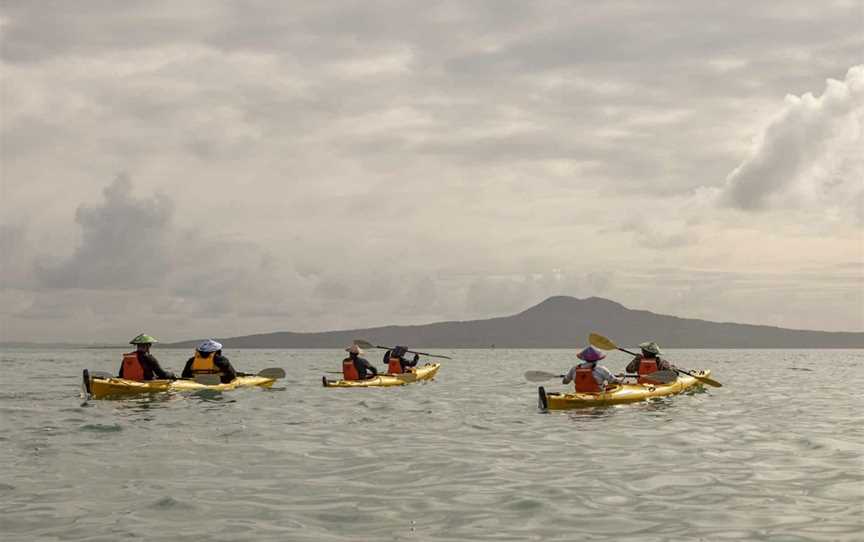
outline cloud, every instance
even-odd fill
[[[720,200],[728,206],[751,211],[777,206],[823,206],[828,209],[851,208],[860,221],[864,194],[864,90],[864,64],[849,69],[843,81],[829,79],[823,94],[815,98],[810,92],[800,97],[787,96],[784,108],[763,131],[752,154],[727,177]]]
[[[58,288],[128,289],[159,286],[171,268],[170,240],[169,235],[173,213],[173,205],[165,195],[158,195],[148,199],[136,199],[132,193],[132,183],[126,175],[120,175],[103,191],[104,204],[92,206],[83,205],[78,208],[75,219],[81,230],[81,243],[70,258],[57,264],[41,264],[36,272],[43,286]]]
[[[72,336],[115,337],[149,323],[183,337],[284,329],[309,330],[487,316],[523,309],[550,294],[605,295],[657,307],[666,293],[648,279],[627,283],[626,271],[659,264],[678,267],[782,267],[806,254],[818,259],[846,261],[859,239],[844,229],[855,199],[854,182],[804,182],[815,192],[830,187],[822,199],[785,184],[763,197],[766,209],[810,200],[823,207],[803,220],[798,213],[746,213],[705,200],[749,150],[748,136],[764,129],[784,92],[800,95],[859,63],[863,41],[856,3],[830,3],[815,11],[807,1],[729,8],[708,2],[602,3],[576,12],[565,3],[439,2],[423,10],[401,2],[309,4],[141,1],[76,3],[7,2],[0,6],[0,73],[4,92],[0,125],[2,180],[0,247],[4,252],[0,314],[28,314],[27,322],[9,328],[21,337]],[[846,154],[830,150],[817,160],[834,179],[855,178],[858,165]],[[134,173],[134,190],[120,181],[101,198],[105,181],[119,170]],[[813,233],[811,223],[844,219],[844,223]],[[73,314],[43,327],[36,316]],[[764,294],[753,298],[770,305],[771,285],[761,284]],[[832,307],[817,314],[827,319],[841,313]],[[610,281],[607,269],[624,274]]]

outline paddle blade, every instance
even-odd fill
[[[407,352],[414,353],[424,356],[429,357],[439,358],[451,360],[454,359],[450,357],[445,355],[439,355],[422,352],[415,351],[411,350],[407,350]]]
[[[707,376],[703,376],[675,367],[673,369],[678,372],[691,376],[702,383],[716,388],[722,387],[722,384],[715,380]]]
[[[593,332],[589,334],[589,343],[593,346],[600,349],[605,350],[615,350],[618,348],[616,344],[606,337]]]
[[[723,386],[721,383],[709,377],[702,376],[696,375],[691,375],[699,381],[710,386],[719,388]]]
[[[371,343],[365,340],[361,339],[355,339],[353,342],[354,344],[363,349],[368,349],[375,348],[375,346]]]
[[[221,376],[214,374],[200,374],[195,376],[195,382],[200,384],[209,386],[221,384]]]
[[[272,367],[261,370],[256,375],[260,377],[276,379],[285,378],[286,374],[282,368],[276,367]]]
[[[524,373],[524,378],[528,381],[533,382],[537,382],[549,380],[555,378],[563,378],[563,375],[560,375],[548,372],[542,371],[532,370]]]
[[[657,371],[645,376],[644,379],[647,379],[649,383],[662,384],[667,384],[673,382],[677,380],[678,376],[676,372],[671,370],[663,370],[661,371]]]

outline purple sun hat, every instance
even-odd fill
[[[607,356],[605,354],[597,350],[590,345],[577,354],[577,358],[587,362],[593,362],[601,360]]]

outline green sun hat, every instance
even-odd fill
[[[146,334],[140,334],[134,338],[129,343],[135,345],[140,344],[153,344],[159,341],[153,337]]]
[[[640,349],[653,354],[658,355],[662,354],[661,350],[659,346],[656,342],[651,341],[647,342],[644,342],[639,345]]]

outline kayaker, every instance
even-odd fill
[[[605,358],[605,354],[595,349],[590,345],[577,354],[577,357],[584,362],[571,368],[562,380],[563,385],[574,382],[576,392],[589,393],[598,393],[602,391],[604,385],[607,386],[621,383],[621,380],[614,375],[604,366],[596,364],[598,361]]]
[[[655,342],[649,341],[640,344],[641,354],[636,356],[626,367],[626,372],[631,373],[638,373],[639,377],[638,381],[641,383],[644,380],[641,378],[654,372],[662,370],[672,370],[670,362],[660,358],[661,352],[659,345]]]
[[[222,383],[229,383],[237,377],[236,371],[231,364],[228,358],[222,355],[222,351],[223,345],[215,340],[207,339],[196,348],[194,356],[188,359],[186,364],[182,373],[181,378],[194,379],[196,375],[207,374],[218,374]]]
[[[136,350],[128,353],[124,353],[120,369],[117,376],[128,380],[143,381],[154,380],[155,377],[172,380],[176,379],[174,373],[162,369],[158,361],[150,352],[150,348],[153,343],[158,342],[155,338],[146,334],[140,334],[129,342],[136,346]]]
[[[419,360],[419,354],[415,354],[411,360],[405,359],[405,354],[407,354],[407,347],[403,346],[395,346],[392,350],[388,350],[384,356],[384,361],[388,366],[388,374],[398,374],[405,373],[407,368],[415,367]]]
[[[343,375],[344,380],[364,380],[376,377],[378,373],[376,369],[365,359],[359,356],[365,352],[355,344],[345,349],[349,353],[349,357],[345,358],[342,363]]]

